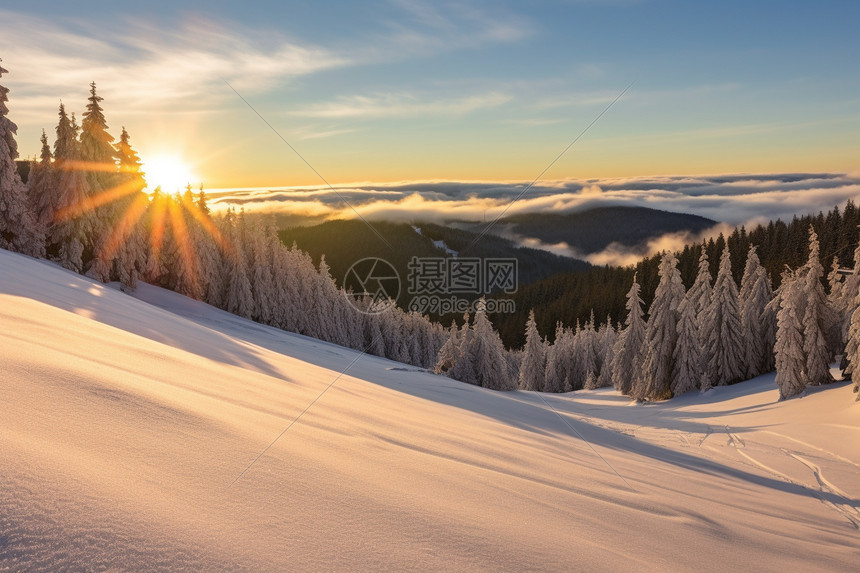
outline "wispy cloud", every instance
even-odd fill
[[[488,7],[460,2],[431,2],[420,0],[392,0],[391,4],[399,16],[384,21],[384,30],[376,34],[372,47],[365,52],[366,56],[373,59],[388,59],[429,56],[462,49],[477,48],[488,45],[517,42],[533,34],[536,30],[532,23],[522,15],[509,12],[498,6]]]
[[[510,101],[511,96],[497,92],[490,92],[459,97],[434,99],[411,93],[396,93],[348,96],[339,98],[333,101],[313,104],[288,113],[296,116],[328,119],[367,118],[443,115],[460,115],[475,111],[499,106]]]
[[[297,42],[276,33],[261,34],[234,26],[227,28],[205,21],[194,21],[178,28],[156,27],[135,22],[112,28],[70,19],[59,23],[49,19],[0,9],[0,21],[15,24],[5,26],[2,40],[3,54],[14,77],[17,116],[28,120],[28,114],[38,113],[41,119],[48,100],[54,108],[58,99],[73,93],[77,97],[90,81],[96,80],[111,97],[112,112],[119,114],[145,113],[155,107],[198,111],[212,106],[230,95],[224,89],[222,78],[229,79],[236,88],[249,93],[257,93],[292,78],[349,64],[349,59],[321,47]]]

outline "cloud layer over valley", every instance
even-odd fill
[[[251,211],[289,212],[312,217],[337,218],[355,218],[354,208],[367,220],[430,221],[490,221],[503,214],[551,212],[560,213],[580,211],[602,206],[639,206],[698,215],[733,225],[746,224],[826,210],[860,196],[860,174],[818,173],[791,173],[787,174],[737,174],[710,176],[682,176],[546,181],[540,182],[523,193],[528,184],[524,182],[485,182],[425,181],[373,184],[361,183],[346,185],[270,189],[229,189],[212,191],[213,205],[222,208],[232,205]]]

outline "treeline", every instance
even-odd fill
[[[595,329],[593,314],[584,327],[569,328],[558,322],[553,343],[539,334],[532,311],[525,329],[526,344],[519,359],[519,388],[530,390],[560,392],[609,386],[638,400],[663,400],[690,391],[737,383],[776,369],[781,400],[801,393],[808,387],[834,382],[829,366],[836,356],[843,355],[843,377],[850,378],[856,364],[860,364],[860,262],[849,273],[842,272],[835,261],[825,280],[819,240],[813,226],[809,226],[806,262],[793,270],[787,267],[781,275],[779,287],[774,294],[767,271],[760,263],[756,246],[750,246],[742,271],[739,290],[735,281],[730,248],[723,248],[714,281],[706,248],[701,251],[692,287],[685,289],[675,253],[665,253],[660,260],[657,287],[646,320],[639,282],[634,281],[626,297],[625,326],[617,333],[610,321]],[[856,393],[860,384],[858,376],[853,388]],[[860,261],[860,248],[852,258]]]
[[[743,261],[750,247],[755,245],[762,264],[776,288],[781,284],[783,270],[787,267],[795,269],[803,265],[807,257],[806,242],[810,226],[817,232],[820,245],[820,262],[826,268],[830,268],[835,257],[845,268],[853,268],[860,213],[855,203],[849,200],[843,208],[835,207],[826,213],[821,212],[816,215],[795,216],[789,223],[778,220],[756,226],[750,232],[740,225],[727,236],[721,234],[701,244],[689,244],[676,254],[683,284],[688,288],[694,283],[698,270],[698,261],[703,251],[707,254],[712,275],[716,274],[720,256],[725,246],[729,248],[732,261],[732,276],[739,285],[744,269]],[[658,284],[660,255],[645,258],[632,267],[598,267],[580,272],[558,275],[520,288],[518,292],[510,296],[516,303],[517,313],[490,316],[508,347],[521,347],[525,341],[523,328],[530,310],[534,310],[539,331],[553,340],[556,321],[562,321],[566,324],[585,323],[592,312],[603,320],[608,316],[616,325],[626,316],[625,296],[634,275],[638,277],[643,303],[650,307]]]

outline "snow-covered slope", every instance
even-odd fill
[[[495,393],[320,342],[258,325],[144,284],[133,297],[44,263],[0,250],[0,570],[93,569],[405,570],[849,570],[860,558],[860,411],[847,384],[838,384],[780,404],[771,376],[658,405],[636,406],[609,390],[542,397],[531,392]]]

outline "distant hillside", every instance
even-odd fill
[[[697,233],[714,226],[718,222],[696,215],[676,213],[641,207],[600,207],[584,211],[565,214],[533,213],[512,216],[501,219],[489,232],[502,235],[505,231],[529,238],[535,238],[547,244],[567,243],[571,247],[585,254],[600,252],[614,242],[630,247],[644,245],[649,240],[665,234],[687,231]],[[470,228],[480,233],[486,226],[482,224]]]
[[[534,309],[540,333],[553,339],[557,320],[572,326],[578,320],[584,324],[593,309],[598,322],[604,322],[609,314],[616,323],[626,318],[625,297],[635,274],[642,288],[642,297],[646,307],[651,304],[658,281],[659,254],[642,260],[632,268],[593,267],[584,271],[559,275],[524,286],[510,297],[516,302],[516,312],[512,314],[497,314],[490,317],[508,347],[519,347],[523,345],[525,324],[530,309]],[[775,288],[780,284],[780,274],[786,267],[797,268],[805,262],[808,256],[807,243],[809,226],[815,227],[821,245],[820,258],[825,269],[830,269],[835,256],[843,267],[853,267],[860,223],[860,211],[851,200],[843,209],[836,208],[826,213],[796,217],[788,223],[779,220],[747,230],[741,226],[728,235],[709,240],[705,245],[711,268],[712,276],[716,276],[719,257],[727,244],[731,254],[732,270],[736,283],[740,283],[750,245],[755,245],[762,264],[768,272]],[[688,289],[694,280],[702,245],[686,245],[679,253],[679,268],[684,284]]]
[[[280,240],[289,247],[295,242],[299,248],[310,253],[316,264],[324,253],[334,279],[340,284],[349,268],[357,261],[366,257],[379,257],[391,263],[397,270],[404,285],[409,273],[408,264],[412,257],[450,257],[450,253],[433,244],[440,241],[450,250],[471,257],[494,258],[516,258],[518,262],[518,277],[520,287],[560,273],[586,270],[591,266],[583,261],[555,255],[541,250],[518,247],[510,240],[491,235],[484,236],[466,253],[466,249],[478,236],[471,232],[449,228],[434,224],[415,224],[421,230],[420,234],[408,223],[374,222],[373,227],[389,242],[393,249],[387,245],[361,220],[336,220],[309,227],[297,227],[279,231]],[[405,307],[409,301],[409,297],[403,297],[398,302]]]

